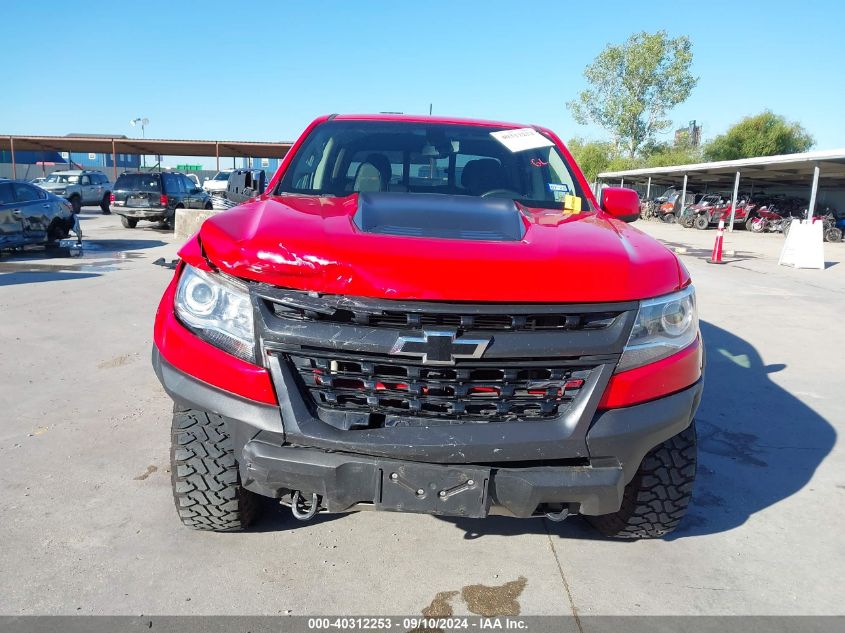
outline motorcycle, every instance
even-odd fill
[[[839,220],[832,208],[828,207],[820,214],[814,214],[813,219],[813,223],[822,222],[823,241],[828,242],[841,242],[843,235],[843,229],[838,226]],[[792,217],[784,219],[783,232],[785,238],[788,234],[791,226],[793,222],[806,219],[808,210],[804,209],[800,217]]]
[[[770,207],[764,205],[757,208],[754,213],[746,222],[746,229],[754,233],[771,232],[781,232],[783,229],[785,218]]]

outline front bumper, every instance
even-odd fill
[[[495,506],[516,517],[529,517],[543,512],[543,506],[566,506],[585,515],[607,514],[619,509],[625,484],[632,479],[646,452],[689,426],[701,399],[702,381],[672,395],[634,406],[597,412],[586,421],[586,434],[578,442],[567,429],[552,423],[516,425],[498,423],[387,430],[343,431],[327,426],[311,416],[296,392],[287,391],[284,367],[270,367],[281,405],[277,406],[246,400],[191,377],[168,363],[154,346],[153,367],[169,395],[181,405],[218,414],[226,418],[245,488],[276,499],[294,491],[321,496],[323,509],[340,512],[360,507],[463,516],[485,516]],[[413,495],[406,500],[386,497],[385,475],[428,464],[437,481],[463,476],[463,489],[480,496],[471,503],[462,503],[463,497],[415,505]]]

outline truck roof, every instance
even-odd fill
[[[453,124],[490,127],[521,128],[535,126],[510,122],[504,122],[480,119],[442,116],[411,114],[378,113],[376,114],[339,114],[326,116],[325,119],[340,120],[383,121],[394,121],[420,123]]]

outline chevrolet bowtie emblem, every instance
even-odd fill
[[[398,336],[390,354],[421,357],[423,364],[430,364],[449,365],[454,364],[456,359],[463,358],[480,358],[491,342],[491,338],[475,339],[458,337],[455,332],[445,331],[424,330],[421,336]]]

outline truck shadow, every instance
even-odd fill
[[[835,444],[836,432],[829,422],[792,394],[772,381],[769,375],[785,369],[783,364],[765,365],[755,348],[746,341],[710,323],[702,322],[701,329],[707,352],[706,386],[697,418],[699,452],[698,471],[692,505],[678,529],[664,539],[671,540],[720,533],[741,526],[754,514],[768,510],[804,487]],[[488,534],[507,535],[548,532],[563,538],[600,538],[582,518],[559,523],[496,517],[484,520],[447,519],[465,532],[465,538],[478,538]]]

